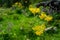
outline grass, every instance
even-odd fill
[[[44,22],[39,19],[38,16],[35,16],[35,17],[27,17],[27,16],[25,16],[23,13],[22,14],[15,13],[15,11],[11,11],[9,12],[9,9],[4,9],[2,13],[0,9],[0,14],[2,15],[0,17],[3,18],[1,19],[2,21],[0,21],[0,40],[60,40],[60,30],[58,29],[59,30],[58,33],[54,33],[52,32],[52,34],[51,33],[46,33],[40,36],[33,36],[32,31],[31,34],[29,33],[31,31],[31,29],[33,26],[39,25]],[[9,13],[13,13],[11,15]],[[9,34],[10,36],[7,36]],[[2,19],[3,19],[3,20]],[[7,38],[8,37],[8,38]]]

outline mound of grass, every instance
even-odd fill
[[[45,22],[43,22],[43,21],[38,18],[38,16],[30,17],[28,17],[22,13],[20,14],[17,13],[13,10],[6,10],[5,8],[3,12],[1,12],[1,16],[2,16],[0,19],[2,22],[0,22],[0,40],[60,40],[60,32],[58,28],[58,33],[55,33],[54,35],[53,31],[51,35],[51,33],[44,33],[43,35],[39,36],[38,36],[34,34],[33,33],[31,28],[34,26],[39,25]],[[2,19],[3,17],[3,21]],[[10,15],[10,13],[11,13],[11,14]]]

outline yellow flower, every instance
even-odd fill
[[[34,8],[30,6],[29,5],[29,9],[35,16],[35,14],[40,12],[40,9],[38,8]]]
[[[36,8],[36,13],[39,13],[40,11],[40,9],[38,8]]]
[[[39,36],[44,32],[36,31],[35,34]]]
[[[42,26],[37,26],[32,28],[35,32],[36,35],[41,35],[44,31],[46,27],[45,24],[40,25]]]
[[[39,14],[40,19],[43,19],[47,16],[45,12],[42,12],[40,16]]]
[[[34,8],[29,8],[30,11],[34,10],[32,9]]]
[[[48,15],[47,16],[45,12],[42,12],[40,16],[39,14],[39,18],[42,19],[47,20],[45,21],[50,21],[54,18],[52,16]]]
[[[40,26],[36,26],[32,28],[35,32],[36,31],[40,30]]]
[[[45,25],[45,24],[40,25],[42,26],[36,26],[31,29],[35,30],[33,31],[44,30],[46,26]]]
[[[48,21],[50,21],[54,18],[51,16],[46,16],[45,20]]]
[[[34,15],[36,12],[36,8],[33,8],[33,10],[31,11]]]
[[[29,8],[30,11],[34,14],[35,14],[36,8]]]

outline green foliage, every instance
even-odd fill
[[[13,3],[11,4],[12,7],[11,8],[0,8],[0,40],[60,40],[60,18],[59,17],[60,17],[60,14],[57,13],[55,12],[51,15],[53,17],[53,20],[48,22],[48,21],[44,20],[43,19],[40,19],[39,15],[41,15],[41,14],[43,11],[42,11],[42,7],[40,7],[41,9],[40,10],[41,12],[36,14],[35,15],[29,10],[29,7],[28,7],[30,3],[29,4],[27,3],[27,7],[25,7],[23,6],[22,9],[21,6],[18,7],[18,5],[17,6],[16,5],[14,5],[16,1],[17,2],[17,0],[14,1],[14,0],[9,0],[9,2],[7,0],[5,0],[6,4],[4,3],[5,6],[4,7],[7,5],[8,5],[8,3],[9,3],[9,7],[10,7],[10,3]],[[45,31],[40,36],[35,34],[35,31],[31,28],[35,26],[42,25],[42,24],[46,24],[45,26],[46,26],[46,30],[47,28],[52,27],[52,29]],[[37,0],[32,0],[30,1],[30,0],[27,0],[32,3],[36,3],[43,0],[39,0],[37,1]],[[21,1],[22,4],[24,5],[23,0],[18,0],[18,1]],[[36,4],[33,4],[33,6],[35,7],[34,5]],[[33,10],[34,12],[38,10],[35,10],[35,11]],[[14,6],[12,6],[12,4],[13,4]],[[57,27],[54,29],[54,27]],[[48,14],[49,16],[50,14]],[[36,28],[37,30],[38,28]],[[1,2],[1,0],[0,1]],[[9,3],[9,2],[11,2]],[[26,4],[25,5],[26,6]],[[34,1],[34,2],[33,2]],[[47,14],[47,13],[46,13]],[[48,16],[47,16],[48,17]],[[42,30],[42,29],[41,30]]]
[[[43,23],[44,23],[44,21],[39,19],[37,15],[35,16],[32,15],[32,18],[31,16],[26,16],[26,14],[25,15],[23,11],[22,11],[20,15],[19,13],[21,12],[15,12],[20,10],[14,9],[15,10],[9,9],[10,10],[6,9],[8,10],[4,9],[3,12],[0,13],[1,14],[0,18],[1,16],[0,20],[1,18],[2,22],[0,22],[0,40],[52,40],[53,39],[58,40],[60,38],[56,38],[59,37],[60,37],[59,34],[60,36],[60,32],[55,34],[52,32],[50,34],[46,33],[42,34],[44,35],[38,36],[33,32],[31,28],[34,26],[39,25]],[[31,13],[28,13],[29,11],[26,11],[25,13],[27,12],[28,14],[29,15]],[[57,22],[59,26],[60,23]],[[58,36],[56,37],[55,37],[56,34]],[[48,23],[48,25],[52,25],[50,24]],[[3,17],[3,21],[2,19]],[[1,7],[1,9],[2,9],[2,8]],[[26,8],[26,10],[27,10],[27,9]],[[56,24],[56,23],[55,22],[55,24]],[[52,37],[52,35],[53,35],[53,36]]]

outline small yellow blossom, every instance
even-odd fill
[[[40,26],[36,26],[32,28],[35,32],[36,31],[40,30],[41,27]]]
[[[39,36],[44,32],[39,31],[36,31],[35,34]]]
[[[33,11],[34,8],[29,8],[30,11]]]
[[[36,13],[39,13],[40,11],[40,9],[38,8],[36,8]]]
[[[33,8],[33,10],[31,12],[34,14],[36,14],[36,8]]]
[[[43,30],[45,29],[45,24],[40,25],[42,26],[36,26],[32,28],[34,31]]]
[[[50,21],[54,18],[52,16],[48,16],[45,18],[46,21]]]
[[[45,12],[42,12],[40,16],[39,14],[40,19],[43,19],[47,21],[50,21],[54,18],[52,16],[48,15],[47,16]]]
[[[29,9],[35,16],[36,9],[37,8],[29,8]]]
[[[44,31],[46,26],[45,25],[45,24],[40,25],[42,26],[37,26],[32,28],[35,32],[36,35],[41,35]]]
[[[40,19],[43,19],[47,16],[45,12],[42,12],[40,16],[39,14]]]
[[[30,6],[29,9],[34,15],[35,15],[35,14],[40,12],[40,9],[38,8],[34,8]]]

